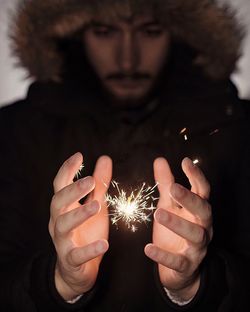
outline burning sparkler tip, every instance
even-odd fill
[[[106,197],[107,204],[111,207],[111,211],[110,215],[112,224],[118,226],[119,220],[124,221],[128,229],[129,229],[133,232],[137,232],[137,228],[136,224],[142,223],[146,223],[150,221],[150,216],[155,208],[153,204],[158,198],[153,197],[154,190],[158,184],[153,187],[147,187],[145,182],[140,188],[133,191],[128,195],[123,189],[120,189],[118,184],[116,181],[112,181],[111,184],[116,191],[117,195],[112,196],[108,194]],[[149,201],[151,202],[149,206]]]
[[[84,168],[84,164],[81,164],[77,172],[76,173],[75,178],[78,179],[81,177],[83,168]]]

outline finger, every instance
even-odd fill
[[[68,261],[71,266],[76,268],[97,257],[104,254],[107,250],[108,250],[109,246],[108,242],[105,240],[99,240],[97,241],[92,243],[86,246],[78,248],[75,248],[69,252],[68,257]]]
[[[77,171],[78,171],[83,161],[83,157],[81,153],[78,152],[65,161],[59,170],[54,180],[53,184],[55,193],[72,183]]]
[[[156,221],[170,230],[193,244],[203,246],[207,245],[208,241],[208,238],[205,229],[200,226],[196,224],[186,220],[174,214],[162,209],[157,209],[155,213],[155,217]]]
[[[100,207],[99,203],[96,201],[93,202],[85,205],[75,209],[69,212],[59,216],[56,221],[55,228],[55,232],[56,236],[60,238],[64,238],[66,236],[73,230],[79,226],[88,219],[99,211]]]
[[[212,213],[210,204],[208,202],[189,190],[180,185],[181,184],[174,183],[170,188],[170,194],[176,203],[188,210],[188,211],[200,221],[200,224],[206,228],[210,227],[212,222]]]
[[[150,244],[146,245],[144,250],[146,255],[151,259],[157,263],[162,265],[168,268],[176,271],[180,273],[182,273],[186,271],[188,267],[189,263],[189,262],[186,257],[179,255],[171,253],[160,248],[153,244]]]
[[[184,172],[189,180],[191,187],[191,191],[195,193],[201,197],[205,199],[208,199],[210,194],[210,186],[205,176],[199,167],[194,164],[189,158],[184,158],[182,162],[182,168]]]
[[[81,179],[76,182],[69,185],[64,188],[55,194],[52,199],[51,206],[51,215],[62,213],[66,213],[65,212],[70,210],[70,205],[71,205],[87,195],[88,194],[94,189],[95,185],[94,179],[91,177],[87,177],[82,179]]]
[[[111,181],[112,175],[112,161],[110,157],[106,156],[101,156],[97,161],[93,175],[93,176],[95,180],[95,188],[91,197],[92,199],[97,200],[101,203],[104,199],[104,197],[109,187]]]
[[[160,195],[159,205],[165,206],[169,206],[172,204],[172,200],[170,196],[169,195],[170,186],[174,183],[174,177],[172,173],[169,165],[166,159],[162,158],[157,158],[154,162],[154,172],[155,180],[158,185],[158,188]]]

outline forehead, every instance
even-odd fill
[[[145,0],[130,1],[126,0],[119,1],[105,0],[101,4],[99,0],[96,4],[95,0],[91,0],[97,5],[92,5],[89,12],[92,20],[96,20],[102,22],[103,24],[115,23],[123,22],[130,23],[144,23],[146,19],[151,21],[154,20],[159,22],[161,19],[161,11],[154,1],[150,0],[145,1]]]
[[[121,28],[129,27],[129,28],[154,25],[155,24],[159,24],[159,21],[152,15],[146,14],[142,14],[140,15],[133,16],[127,17],[123,17],[121,16],[114,19],[112,21],[105,18],[99,17],[93,18],[91,24],[95,26],[101,25],[114,26]]]

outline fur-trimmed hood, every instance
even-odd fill
[[[229,77],[235,67],[236,62],[240,54],[240,44],[242,33],[233,16],[228,9],[217,6],[213,0],[44,0],[40,1],[34,0],[21,0],[11,33],[14,44],[14,52],[18,57],[22,66],[28,69],[31,76],[40,81],[58,80],[62,71],[63,58],[56,46],[56,39],[68,38],[89,23],[93,17],[100,15],[108,19],[113,17],[118,12],[125,14],[134,14],[147,11],[153,12],[169,29],[173,37],[177,38],[187,44],[198,53],[195,63],[203,67],[205,73],[214,79],[223,79]]]

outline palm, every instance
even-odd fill
[[[107,188],[111,178],[111,165],[108,169],[102,166],[100,158],[97,163],[94,171],[93,176],[95,180],[95,188],[88,196],[85,202],[86,204],[94,200],[98,201],[101,207],[100,212],[96,214],[82,224],[73,231],[72,236],[72,241],[73,247],[79,247],[88,245],[95,241],[102,239],[108,239],[109,230],[109,226],[108,211],[105,199]],[[84,266],[84,274],[90,274],[94,281],[98,273],[99,265],[102,259],[102,255],[87,262]],[[72,208],[76,208],[80,206],[80,202],[74,203]]]
[[[65,162],[59,171],[54,181],[54,186],[57,202],[60,202],[59,209],[54,208],[59,204],[53,205],[50,223],[50,232],[52,237],[54,237],[54,226],[56,218],[60,216],[64,217],[67,224],[67,215],[85,210],[86,215],[89,204],[97,201],[100,207],[99,211],[81,222],[81,215],[77,218],[80,222],[74,226],[68,233],[67,240],[61,245],[61,238],[55,246],[63,246],[61,260],[62,258],[64,263],[60,265],[61,269],[67,272],[71,266],[68,262],[64,260],[66,255],[71,251],[76,250],[90,250],[87,246],[93,246],[96,242],[106,240],[107,242],[109,228],[107,208],[105,201],[106,192],[111,179],[112,171],[112,163],[110,158],[104,156],[99,158],[96,164],[91,185],[89,188],[88,195],[83,206],[79,203],[82,193],[79,189],[79,182],[73,183],[73,179],[83,160],[81,154],[74,156],[74,162]],[[99,253],[101,256],[92,257],[79,266],[80,271],[76,274],[81,277],[77,279],[82,287],[82,283],[86,283],[85,288],[90,289],[95,281],[103,253]],[[92,247],[92,253],[94,247]],[[84,181],[82,182],[86,185]],[[96,202],[96,207],[98,206]]]
[[[102,201],[101,209],[99,214],[93,216],[73,231],[72,236],[72,247],[78,247],[85,246],[95,241],[102,239],[108,239],[109,227],[107,205]],[[92,279],[95,280],[98,272],[99,265],[102,259],[102,255],[96,258],[89,261],[85,264],[85,274],[88,273],[92,275]],[[92,193],[85,202],[89,202],[91,200],[98,200],[98,197],[94,197]],[[79,207],[78,201],[75,205],[75,207]],[[98,191],[96,188],[94,192]]]
[[[170,250],[168,251],[179,254],[178,253],[182,252],[188,248],[188,242],[180,236],[176,234],[172,231],[168,229],[164,226],[157,222],[154,222],[153,231],[153,240],[154,244],[165,250]],[[160,208],[165,209],[170,212],[184,219],[188,220],[192,222],[196,222],[194,216],[189,213],[185,208],[176,207],[170,198],[169,202],[172,204],[165,203],[160,199],[158,203],[157,208]]]
[[[185,254],[189,248],[188,243],[185,239],[178,235],[173,232],[162,225],[155,221],[153,228],[153,243],[162,249],[170,252],[174,254]],[[160,264],[159,265],[159,274],[161,281],[168,285],[172,285],[174,287],[178,284],[181,279],[181,277],[176,271],[169,268]],[[192,219],[187,217],[189,217],[189,213],[183,208],[176,208],[172,207],[167,209],[169,211],[183,218],[191,220]],[[165,207],[158,204],[159,209]]]
[[[162,283],[173,288],[180,284],[183,279],[182,269],[170,269],[173,268],[181,268],[181,263],[177,262],[181,259],[182,262],[189,259],[189,269],[185,271],[194,274],[204,256],[204,252],[208,243],[202,240],[205,228],[211,239],[212,235],[211,210],[207,204],[205,199],[209,197],[209,184],[198,167],[194,167],[191,161],[186,159],[182,164],[182,168],[189,180],[191,185],[191,191],[184,189],[185,196],[177,195],[178,200],[173,192],[173,186],[176,191],[176,184],[169,165],[165,159],[158,159],[154,165],[154,169],[155,179],[158,184],[160,198],[157,207],[153,229],[153,243],[158,249],[158,255],[159,273]],[[198,240],[197,245],[192,242]],[[165,214],[166,220],[162,219]],[[168,212],[167,215],[164,210]]]

